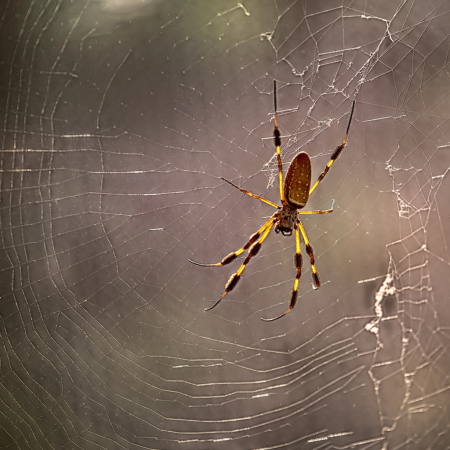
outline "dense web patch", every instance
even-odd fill
[[[1,179],[0,354],[0,447],[7,449],[239,449],[276,448],[445,449],[450,445],[449,398],[450,351],[448,302],[450,260],[449,249],[450,53],[449,4],[441,1],[338,1],[252,0],[245,2],[186,0],[172,1],[48,0],[4,3],[0,8],[0,76],[2,127]],[[295,239],[270,233],[258,255],[249,263],[238,286],[213,311],[202,312],[219,298],[227,281],[243,261],[241,257],[226,267],[207,268],[190,265],[188,259],[214,263],[243,246],[271,215],[274,209],[233,189],[224,179],[279,204],[278,167],[273,141],[273,79],[278,85],[278,115],[284,171],[297,153],[305,150],[311,158],[314,181],[343,139],[352,102],[357,101],[346,149],[307,202],[310,210],[328,209],[335,200],[334,213],[301,217],[315,254],[322,285],[316,292],[311,285],[311,269],[304,263],[297,306],[289,315],[273,323],[260,322],[260,317],[272,317],[286,309],[295,274]]]

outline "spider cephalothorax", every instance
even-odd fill
[[[275,226],[275,233],[280,233],[281,232],[284,236],[288,236],[292,235],[297,218],[297,210],[293,208],[287,204],[284,204],[277,217],[277,222]]]
[[[249,196],[260,200],[278,209],[257,232],[252,235],[246,245],[237,251],[229,254],[218,264],[204,264],[188,260],[192,263],[200,266],[213,267],[222,266],[231,262],[247,249],[249,249],[247,256],[237,272],[231,276],[221,297],[211,307],[204,309],[206,311],[215,307],[237,284],[245,267],[253,256],[258,253],[264,240],[274,225],[277,233],[281,232],[285,236],[290,236],[294,231],[296,238],[296,252],[294,260],[297,273],[290,299],[290,305],[287,311],[271,319],[262,319],[266,321],[275,320],[289,313],[295,306],[298,293],[298,286],[301,273],[302,260],[299,231],[302,235],[310,261],[315,289],[320,288],[320,280],[316,269],[313,251],[299,217],[302,214],[324,214],[333,212],[334,201],[330,210],[312,211],[298,211],[306,206],[309,197],[326,174],[333,163],[342,153],[347,139],[355,105],[355,100],[353,102],[345,137],[341,145],[336,148],[324,170],[318,178],[315,184],[311,187],[311,165],[309,156],[304,152],[297,154],[290,164],[284,184],[283,179],[281,152],[281,139],[277,119],[277,108],[276,83],[274,79],[274,139],[277,152],[281,206],[277,205],[271,201],[240,188],[228,180],[222,179]]]

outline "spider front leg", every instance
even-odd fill
[[[280,146],[281,148],[281,136],[280,132],[278,128],[277,107],[276,84],[276,80],[274,80],[274,142],[276,147],[277,155],[279,178],[280,198],[283,205],[284,204],[283,185],[283,175],[282,168],[281,151]]]
[[[276,320],[288,314],[295,306],[297,300],[298,292],[299,281],[301,274],[302,262],[302,257],[301,253],[299,233],[297,225],[294,226],[295,231],[296,241],[296,253],[294,259],[295,265],[297,270],[297,274],[295,279],[294,286],[293,290],[291,292],[289,309],[285,312],[278,316],[270,319],[261,318],[261,320],[268,322]]]
[[[336,148],[331,157],[330,160],[322,173],[318,178],[318,179],[309,191],[309,196],[312,193],[328,172],[331,166],[334,162],[340,155],[344,149],[347,139],[352,119],[354,109],[355,105],[355,101],[354,99],[352,106],[350,117],[346,132],[345,137],[341,145]]]
[[[256,255],[259,251],[263,242],[269,233],[273,226],[276,219],[272,217],[269,221],[269,224],[257,242],[254,243],[250,248],[247,256],[243,263],[237,272],[231,276],[226,285],[225,290],[221,297],[210,307],[205,309],[206,312],[214,308],[228,293],[234,289],[240,279],[241,274],[252,257]]]

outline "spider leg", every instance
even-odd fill
[[[280,194],[281,202],[284,203],[283,188],[283,179],[282,168],[281,151],[280,149],[281,145],[281,141],[280,132],[278,128],[277,109],[276,83],[276,80],[274,80],[274,140],[277,152],[277,156],[279,176]]]
[[[306,211],[297,211],[298,214],[323,214],[330,213],[334,211],[334,208],[335,200],[333,199],[331,207],[331,209],[327,210]]]
[[[226,285],[225,290],[221,297],[210,307],[205,309],[206,312],[212,309],[225,297],[227,293],[234,289],[240,279],[241,274],[252,257],[256,255],[259,251],[263,242],[267,236],[274,225],[275,219],[271,217],[270,221],[270,225],[266,229],[259,239],[250,248],[247,256],[237,272],[231,276]]]
[[[314,263],[315,261],[313,253],[313,250],[310,244],[304,229],[299,219],[298,222],[297,222],[304,240],[306,247],[308,253],[310,258],[310,262],[312,269],[312,275],[315,285],[316,286],[312,285],[314,289],[318,289],[320,286],[320,279]]]
[[[280,315],[276,317],[268,319],[262,318],[260,319],[267,322],[276,320],[288,314],[295,306],[297,300],[299,280],[301,275],[302,259],[300,244],[299,232],[297,226],[295,226],[296,246],[296,253],[294,259],[295,265],[297,270],[297,274],[295,280],[293,289],[290,295],[290,302],[289,309]]]
[[[239,187],[230,181],[222,177],[220,178],[225,181],[242,192],[250,196],[268,204],[278,209],[281,207],[272,202],[264,198],[250,192]]]
[[[229,254],[225,257],[223,259],[220,263],[213,264],[203,263],[199,263],[189,259],[187,260],[191,263],[203,267],[219,267],[227,264],[233,261],[242,253],[247,249],[255,242],[257,241],[262,233],[267,227],[273,219],[275,215],[272,215],[269,219],[257,232],[252,235],[249,240],[245,245],[245,246],[235,252]]]
[[[349,131],[355,105],[355,101],[354,99],[352,106],[350,117],[346,132],[345,137],[341,145],[336,148],[330,159],[330,160],[322,173],[318,178],[318,179],[315,183],[311,188],[309,192],[309,196],[314,191],[317,186],[322,180],[325,176],[336,159],[339,157],[343,150],[345,146]]]

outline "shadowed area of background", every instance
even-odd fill
[[[0,7],[1,221],[0,282],[0,440],[2,449],[293,449],[445,449],[450,441],[450,354],[448,293],[450,286],[449,222],[450,158],[450,6],[445,1],[331,1],[251,0],[240,3],[225,0],[121,1],[8,0]],[[309,152],[314,182],[344,137],[353,99],[357,103],[346,149],[310,198],[307,210],[328,209],[335,199],[333,214],[304,216],[303,224],[313,247],[322,285],[317,291],[312,288],[311,267],[302,241],[304,261],[297,306],[288,316],[269,324],[259,320],[285,312],[294,280],[295,238],[270,233],[260,252],[246,268],[238,285],[213,311],[202,312],[222,295],[227,280],[244,259],[220,268],[197,267],[187,259],[213,264],[244,245],[273,212],[273,208],[239,192],[220,178],[280,203],[273,133],[273,79],[278,84],[278,105],[284,170],[299,151]]]

